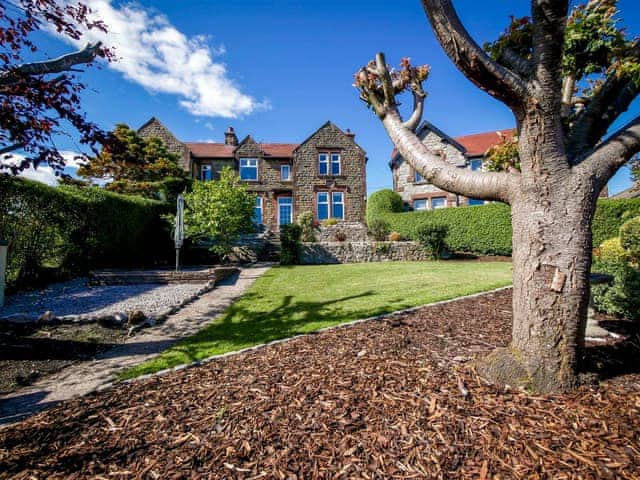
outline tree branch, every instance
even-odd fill
[[[15,82],[26,76],[30,76],[43,75],[68,71],[75,65],[90,63],[98,54],[102,45],[100,41],[95,44],[88,44],[81,50],[63,55],[57,58],[45,61],[28,63],[20,65],[13,69],[0,74],[0,85],[7,85]]]
[[[413,108],[413,112],[410,118],[402,124],[404,127],[414,132],[418,127],[423,116],[424,104],[426,94],[414,91],[412,91],[414,102]]]
[[[532,75],[534,66],[532,61],[523,58],[512,49],[507,47],[502,50],[499,60],[501,64],[502,64],[514,71],[524,78],[528,78]]]
[[[593,177],[600,189],[604,187],[608,181],[616,172],[620,168],[630,160],[636,154],[640,151],[640,114],[602,143],[581,163],[575,167],[575,172],[579,174],[582,173]]]
[[[3,155],[20,149],[25,147],[25,143],[15,143],[17,144],[10,145],[0,148],[0,155]]]
[[[538,99],[545,101],[559,102],[560,98],[562,71],[562,54],[564,43],[564,33],[566,26],[566,19],[568,11],[568,0],[532,0],[533,34],[533,60],[535,67],[535,77],[544,99]]]
[[[492,60],[470,36],[462,24],[450,0],[422,0],[422,4],[437,38],[446,53],[462,73],[481,89],[504,103],[512,109],[520,110],[529,96],[528,87],[525,81],[516,73]]]

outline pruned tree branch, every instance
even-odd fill
[[[599,181],[598,187],[601,189],[616,172],[621,167],[629,161],[636,154],[640,151],[640,114],[612,135],[605,141],[598,146],[584,161],[575,167],[576,173],[584,173]]]
[[[533,32],[533,61],[535,65],[535,75],[538,85],[546,97],[554,96],[559,98],[560,83],[562,68],[562,56],[564,41],[564,35],[568,10],[568,0],[532,0]]]
[[[427,95],[423,92],[418,92],[412,91],[414,102],[413,111],[411,116],[408,120],[403,123],[403,126],[408,129],[415,132],[419,125],[421,121],[423,115],[424,107],[424,102]]]
[[[448,56],[462,73],[480,88],[507,105],[513,110],[520,110],[529,96],[527,84],[520,75],[492,60],[471,37],[462,24],[450,0],[422,0],[423,7],[428,17],[436,37]]]
[[[0,148],[0,155],[8,154],[9,153],[20,149],[25,147],[25,143],[18,143],[14,144],[3,147]]]
[[[44,75],[63,72],[71,70],[73,66],[81,64],[87,64],[94,60],[102,48],[101,41],[94,44],[89,43],[81,50],[63,55],[57,58],[45,61],[27,63],[20,65],[13,69],[0,74],[0,85],[8,85],[14,83],[22,78],[30,76]]]

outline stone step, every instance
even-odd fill
[[[238,268],[232,267],[215,267],[206,269],[174,271],[168,270],[133,270],[129,271],[117,270],[108,270],[94,271],[90,272],[88,280],[90,285],[118,285],[141,284],[169,284],[173,283],[194,284],[213,282],[217,282],[236,272]]]

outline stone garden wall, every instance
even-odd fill
[[[302,243],[300,260],[302,264],[323,264],[356,263],[390,261],[417,261],[426,260],[428,256],[422,247],[417,242],[326,242]]]
[[[357,242],[366,242],[368,238],[367,226],[362,223],[356,222],[339,222],[339,224],[327,226],[320,226],[314,230],[317,242],[338,242],[342,241]],[[337,237],[344,235],[343,240],[338,239]]]

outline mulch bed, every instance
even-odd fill
[[[510,291],[501,292],[424,309],[414,313],[320,333],[158,377],[119,386],[102,393],[67,402],[0,432],[0,478],[266,478],[289,479],[324,478],[458,478],[491,479],[640,478],[640,367],[636,336],[623,343],[594,346],[588,363],[607,377],[613,370],[616,376],[598,385],[584,386],[569,394],[552,396],[532,395],[516,390],[500,390],[484,383],[475,373],[470,360],[508,342],[510,327]]]
[[[0,326],[0,394],[8,393],[34,382],[44,376],[59,371],[76,362],[90,360],[99,353],[108,350],[121,343],[127,338],[127,330],[107,328],[97,324],[63,324],[61,325],[14,328]]]

